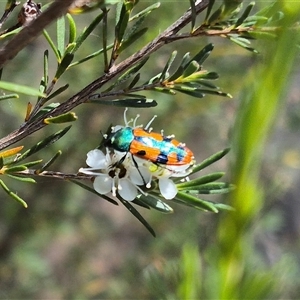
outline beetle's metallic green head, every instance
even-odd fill
[[[132,142],[134,138],[133,129],[130,127],[123,127],[115,132],[111,133],[104,142],[104,146],[107,147],[112,148],[118,151],[123,152],[129,152],[131,143]]]

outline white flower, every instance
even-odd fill
[[[136,173],[136,168],[132,166],[132,162],[129,156],[124,157],[124,152],[120,158],[120,153],[116,152],[112,155],[107,151],[106,155],[98,149],[95,149],[88,152],[86,162],[89,168],[80,168],[79,172],[89,175],[95,176],[93,186],[96,191],[101,194],[105,194],[112,192],[112,196],[116,196],[116,191],[125,200],[130,201],[134,200],[138,194],[138,190],[143,191],[136,185],[144,185],[143,178],[149,178],[148,172],[145,172],[145,168]]]
[[[101,151],[96,149],[88,152],[86,162],[89,168],[81,168],[79,172],[95,176],[93,184],[95,190],[102,195],[111,192],[114,197],[118,193],[122,198],[128,201],[132,201],[138,196],[139,192],[146,195],[145,189],[153,187],[152,182],[153,179],[158,181],[158,186],[160,194],[167,200],[174,198],[178,191],[175,183],[169,178],[174,177],[185,177],[189,175],[191,164],[176,166],[157,164],[147,160],[134,156],[129,153],[121,152],[111,149],[111,154],[108,149],[106,155]],[[141,127],[150,132],[151,130],[150,126],[156,116],[151,119],[145,127],[136,124],[139,115],[134,119],[127,120],[126,114],[127,109],[124,110],[124,120],[125,126],[134,128]],[[121,125],[117,125],[111,128],[113,133],[125,127]]]
[[[143,159],[137,159],[138,165],[142,165],[148,169],[151,175],[150,180],[150,187],[151,185],[151,179],[154,178],[158,179],[158,186],[161,194],[166,200],[170,200],[174,198],[178,191],[176,185],[169,177],[185,177],[191,173],[187,170],[191,165],[174,166],[164,165],[159,165]]]

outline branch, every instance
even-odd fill
[[[192,15],[190,8],[185,14],[176,21],[155,39],[147,44],[146,46],[128,58],[117,65],[113,65],[109,71],[109,72],[103,75],[87,86],[79,92],[50,112],[33,121],[32,123],[27,123],[7,136],[0,140],[0,150],[5,148],[21,140],[25,137],[42,128],[46,125],[43,120],[48,117],[54,117],[67,112],[79,105],[85,102],[90,94],[94,93],[106,83],[122,72],[151,54],[166,44],[170,42],[170,39],[191,21]],[[195,2],[196,8],[196,14],[200,13],[208,6],[209,0],[199,0]]]
[[[43,29],[55,20],[66,13],[75,0],[68,0],[60,1],[62,0],[57,0],[51,4],[51,6],[36,19],[27,26],[24,27],[21,32],[12,38],[4,47],[0,49],[0,70],[4,65],[9,60],[13,58],[26,46],[40,35]]]

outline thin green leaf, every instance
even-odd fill
[[[213,205],[215,206],[215,207],[221,210],[235,211],[236,210],[232,207],[228,205],[220,203],[217,203]]]
[[[52,103],[48,105],[39,110],[39,111],[31,120],[31,121],[36,119],[47,113],[48,113],[61,104],[59,103]]]
[[[119,20],[115,28],[115,36],[118,44],[119,43],[121,42],[123,38],[128,25],[130,14],[132,8],[131,5],[128,5],[128,7],[125,3],[127,2],[124,2],[122,6],[122,8],[120,12]]]
[[[195,27],[196,19],[197,15],[196,11],[195,2],[194,0],[190,0],[191,12],[191,32],[193,32]]]
[[[125,200],[118,196],[118,198],[123,205],[139,220],[152,235],[152,236],[156,237],[156,235],[154,231],[150,225],[148,223],[140,214],[129,202]]]
[[[0,101],[10,99],[18,99],[19,97],[19,95],[17,94],[7,94],[9,95],[4,95],[0,96]]]
[[[214,45],[211,43],[204,47],[191,59],[189,63],[192,61],[197,61],[199,65],[202,65],[203,63],[208,57],[214,48]]]
[[[0,81],[0,89],[2,89],[10,91],[16,93],[24,94],[26,95],[39,97],[43,97],[47,96],[45,94],[40,92],[40,91],[30,87],[13,83],[4,81]]]
[[[228,193],[235,189],[235,187],[234,185],[222,182],[215,182],[211,183],[210,181],[210,183],[199,185],[191,186],[186,188],[185,191],[189,191],[190,193],[205,194],[221,194]]]
[[[175,51],[177,50],[173,51],[169,58],[167,63],[164,68],[161,74],[160,73],[159,81],[161,81],[165,80],[165,78],[169,75],[167,75],[171,66],[173,63],[177,55],[177,51]]]
[[[66,54],[67,53],[72,53],[75,47],[76,47],[76,43],[74,42],[69,44],[68,44],[65,50],[65,56]]]
[[[85,62],[103,53],[104,51],[104,49],[101,49],[93,53],[78,61],[72,63],[68,68],[68,69],[75,66]],[[106,47],[107,51],[108,50],[113,48],[113,44],[111,44]],[[73,51],[74,53],[74,48]]]
[[[190,52],[186,53],[183,57],[179,66],[175,72],[168,78],[166,79],[170,82],[175,80],[182,75],[183,72],[186,66],[186,65],[190,60],[190,53],[188,53]]]
[[[177,88],[172,88],[177,91],[188,95],[194,97],[198,98],[202,98],[206,95],[200,91],[198,91],[195,89],[189,89],[191,90],[187,89]]]
[[[186,86],[181,85],[179,88],[178,85],[175,85],[175,86],[173,89],[178,91],[189,95],[195,97],[201,98],[205,96],[207,94],[211,94],[213,95],[227,97],[231,98],[233,97],[229,94],[218,90],[211,90],[200,88],[193,88]]]
[[[53,98],[54,98],[65,91],[69,86],[69,84],[67,84],[59,88],[47,97],[47,101],[48,101]],[[57,106],[61,103],[55,103]]]
[[[213,6],[215,2],[215,0],[209,0],[209,3],[207,8],[207,12],[206,14],[204,23],[209,23],[207,22],[211,12]]]
[[[152,99],[140,98],[141,99],[137,98],[131,99],[133,98],[130,98],[126,99],[115,99],[110,101],[104,100],[91,100],[88,102],[92,103],[104,105],[116,106],[121,107],[134,107],[138,108],[153,107],[157,106],[157,102],[156,101]]]
[[[50,167],[57,159],[62,153],[62,151],[60,150],[49,160],[38,170],[37,169],[37,173],[40,173],[44,171]]]
[[[43,58],[44,66],[43,64],[44,68],[44,84],[45,90],[47,89],[49,77],[49,52],[50,51],[46,50],[45,49]]]
[[[217,180],[224,176],[226,174],[223,172],[215,172],[201,177],[199,178],[181,183],[180,183],[176,185],[179,190],[183,190],[189,187],[197,186],[203,184],[209,183],[213,181]]]
[[[246,39],[243,38],[231,37],[228,36],[228,37],[231,41],[245,49],[255,53],[259,53],[258,52],[257,50],[253,48],[248,46],[249,42],[248,39],[246,43]]]
[[[71,63],[74,57],[74,54],[70,53],[66,53],[61,62],[62,63],[60,63],[55,75],[56,80],[60,78],[63,73],[64,73]]]
[[[149,195],[141,195],[139,198],[140,200],[154,209],[155,209],[163,213],[173,213],[173,209],[168,205],[164,202],[159,199],[148,194]]]
[[[61,55],[57,48],[55,44],[46,30],[44,28],[43,33],[43,34],[53,51],[55,55],[58,62],[60,62],[61,58]]]
[[[70,122],[77,121],[78,118],[74,112],[67,112],[69,113],[62,114],[58,116],[54,117],[45,118],[44,121],[45,124],[59,124],[66,123]]]
[[[188,77],[199,70],[200,66],[197,61],[191,61],[185,69],[181,77],[184,78]],[[179,76],[178,81],[180,78]]]
[[[218,87],[210,82],[206,81],[202,79],[198,80],[200,81],[195,81],[198,83],[202,86],[204,86],[210,89],[218,89]]]
[[[27,167],[27,169],[41,163],[43,160],[41,159],[39,160],[33,161],[25,163],[22,163],[24,164],[22,165]]]
[[[123,40],[127,40],[128,39],[133,35],[139,31],[141,26],[144,22],[145,18],[145,16],[142,16],[144,17],[140,17],[130,28],[129,27],[125,34],[123,38]]]
[[[76,40],[76,46],[73,50],[73,53],[75,53],[86,39],[92,32],[102,20],[104,15],[102,12],[101,14],[99,14],[85,30],[80,34]]]
[[[67,180],[75,184],[92,193],[96,195],[113,204],[118,206],[118,203],[114,200],[110,198],[105,195],[100,194],[97,192],[92,188],[86,185],[81,182],[80,182],[76,180],[71,179]]]
[[[147,15],[153,11],[153,10],[158,8],[160,7],[160,3],[158,2],[159,3],[155,3],[151,5],[145,9],[141,11],[135,15],[130,18],[129,20],[130,22],[136,19],[138,19]]]
[[[136,198],[132,201],[131,202],[135,204],[140,206],[141,207],[146,208],[144,209],[149,209],[150,211],[150,206],[149,206],[144,203],[137,197],[138,198]]]
[[[16,34],[20,32],[22,28],[20,28],[22,27],[18,28],[14,30],[13,30],[1,35],[0,37],[0,41],[1,40],[5,38]]]
[[[122,42],[119,48],[118,48],[116,53],[119,55],[120,53],[130,46],[137,40],[147,32],[148,28],[144,28],[140,30],[133,34],[127,39]]]
[[[20,203],[26,208],[28,207],[27,203],[21,198],[16,194],[10,190],[2,180],[0,180],[0,184],[4,191],[15,200]]]
[[[147,61],[148,61],[149,57],[146,57],[140,62],[132,67],[124,73],[118,78],[116,82],[107,89],[104,91],[107,92],[111,90],[116,86],[121,84],[126,81],[141,69]]]
[[[65,19],[63,15],[62,17],[58,18],[56,22],[56,26],[57,32],[56,30],[57,40],[57,49],[60,54],[60,56],[63,56],[65,47]]]
[[[251,2],[246,8],[242,15],[241,16],[237,21],[234,26],[236,28],[240,26],[246,19],[249,15],[255,4],[255,2]]]
[[[6,168],[4,173],[6,174],[9,173],[14,173],[26,170],[27,168],[26,166],[20,165],[18,166],[14,166]]]
[[[192,206],[197,207],[204,210],[205,211],[210,211],[215,213],[219,212],[218,211],[217,207],[216,209],[213,203],[200,199],[192,195],[182,192],[178,192],[175,198],[175,199],[188,204]]]
[[[137,73],[131,82],[126,89],[128,91],[129,91],[137,84],[140,79],[140,73]]]
[[[63,129],[49,136],[43,140],[39,142],[28,150],[26,151],[16,159],[16,162],[18,162],[25,159],[26,158],[42,149],[47,146],[54,143],[67,133],[70,130],[71,126],[68,126]]]
[[[168,89],[160,87],[154,87],[153,90],[158,92],[171,95],[175,95],[176,93],[174,90],[170,89]]]
[[[36,183],[36,180],[32,179],[34,178],[27,177],[23,177],[10,174],[7,174],[7,176],[13,179],[18,180],[22,182],[31,183]]]
[[[69,26],[69,44],[74,43],[76,39],[76,33],[77,27],[76,29],[76,24],[72,16],[68,13],[67,15],[66,13],[67,20],[68,18]]]
[[[224,157],[230,150],[230,148],[227,148],[214,154],[197,165],[192,169],[192,173],[190,174],[193,174],[200,171],[201,170],[214,163]]]

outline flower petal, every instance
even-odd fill
[[[120,179],[119,181],[118,192],[121,197],[125,200],[130,201],[134,200],[137,196],[138,192],[137,191],[136,185],[135,187],[132,182],[126,179]]]
[[[138,168],[136,167],[132,167],[130,170],[130,172],[129,177],[132,182],[137,185],[145,185],[150,182],[152,175],[146,167],[140,166]]]
[[[107,168],[108,164],[108,162],[104,153],[98,149],[96,149],[89,151],[87,154],[87,159],[86,161],[87,165],[94,168],[103,169]]]
[[[94,179],[93,186],[95,190],[96,191],[101,194],[106,194],[110,192],[111,192],[112,188],[113,179],[109,176],[106,174],[102,174],[98,176]]]
[[[167,178],[162,178],[160,179],[159,180],[159,186],[160,192],[164,198],[168,200],[172,199],[176,196],[177,192],[177,188],[174,182],[171,180]]]

